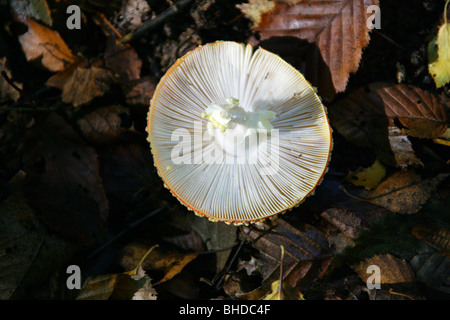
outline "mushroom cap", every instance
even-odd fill
[[[218,41],[197,48],[179,59],[164,75],[157,86],[149,109],[147,132],[156,168],[165,185],[179,201],[197,214],[208,217],[210,220],[236,224],[244,224],[260,221],[286,211],[300,204],[310,194],[321,181],[327,169],[332,147],[332,136],[325,108],[313,88],[302,74],[278,56],[261,48],[254,51],[252,46],[234,42]],[[221,126],[221,130],[209,125],[205,112],[213,104],[213,110],[238,110],[239,119],[233,131]],[[245,143],[241,153],[224,149],[225,132],[234,131]],[[271,128],[268,133],[248,142],[255,130],[245,130],[251,124],[240,125],[242,119],[251,118],[266,124],[263,128]],[[232,106],[230,101],[239,101],[239,109]],[[265,114],[276,115],[265,118]]]

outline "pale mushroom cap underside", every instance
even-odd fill
[[[148,117],[148,134],[155,165],[165,184],[178,199],[190,209],[211,219],[233,223],[248,223],[268,218],[296,206],[311,194],[326,172],[332,145],[331,131],[325,109],[316,93],[300,72],[276,55],[260,48],[254,52],[251,46],[233,42],[218,41],[197,48],[178,60],[161,79],[153,96]],[[234,125],[224,127],[212,118],[205,117],[205,110],[229,110],[231,107],[243,114]],[[255,125],[240,120],[260,119],[259,128],[270,128],[266,135],[262,134],[252,135]],[[226,142],[231,133],[236,135],[232,141],[245,141],[240,154],[237,146],[226,150]],[[237,107],[231,106],[232,101]]]

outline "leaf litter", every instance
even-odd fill
[[[449,91],[445,73],[445,39],[444,3],[424,12],[421,0],[408,4],[413,15],[393,19],[400,4],[374,1],[345,0],[332,3],[304,0],[194,1],[168,17],[177,2],[156,6],[153,1],[83,1],[82,28],[93,41],[84,41],[75,30],[68,32],[62,20],[66,2],[40,1],[11,1],[12,10],[4,10],[6,37],[0,37],[1,68],[5,75],[0,80],[0,182],[0,225],[3,233],[0,249],[0,294],[5,298],[137,299],[196,298],[219,299],[418,299],[448,296],[448,233],[450,229],[447,144]],[[328,174],[314,196],[279,218],[256,225],[239,227],[211,222],[188,213],[165,191],[154,169],[144,129],[149,102],[163,73],[181,56],[202,44],[221,39],[248,42],[275,52],[302,72],[326,103],[335,144]],[[87,280],[82,290],[68,295],[63,274],[69,259],[86,266]],[[376,264],[383,268],[382,289],[378,291],[366,289],[367,265]],[[367,29],[368,5],[383,6],[382,30]],[[141,31],[145,22],[159,17],[163,21],[150,31],[130,41],[123,41],[125,35]],[[23,183],[18,190],[12,191],[15,174],[23,172]],[[57,281],[62,291],[42,289]],[[425,56],[412,62],[413,53],[423,52]],[[436,33],[425,39],[431,25],[436,27]],[[423,48],[430,48],[430,68]],[[417,283],[429,288],[420,292]],[[403,30],[408,30],[407,42]]]

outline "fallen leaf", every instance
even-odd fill
[[[420,138],[432,138],[439,137],[447,128],[445,108],[436,95],[415,87],[403,84],[373,83],[366,87],[358,89],[335,103],[328,109],[331,123],[346,139],[361,147],[371,147],[376,151],[382,161],[387,163],[405,167],[409,165],[423,164],[415,155],[410,142],[408,136]]]
[[[99,165],[96,151],[87,145],[71,127],[59,115],[52,113],[45,120],[38,123],[31,129],[26,142],[28,152],[25,157],[25,169],[27,176],[25,183],[25,193],[30,203],[39,213],[39,217],[51,228],[65,235],[82,241],[86,243],[94,243],[102,233],[108,216],[108,204],[99,174]]]
[[[252,256],[250,260],[248,261],[239,260],[238,263],[237,272],[238,272],[243,269],[245,269],[247,273],[248,277],[249,276],[256,272],[260,271],[263,265],[254,257]]]
[[[142,267],[142,263],[149,254],[157,246],[154,246],[147,250],[146,250],[134,269],[123,273],[102,275],[88,278],[85,282],[81,291],[77,297],[77,300],[157,300],[157,294],[152,285],[150,277],[146,274]]]
[[[130,115],[129,109],[119,105],[112,105],[95,109],[91,112],[82,116],[77,121],[81,134],[90,142],[100,145],[113,144],[121,141],[125,141],[126,133],[131,133],[133,130],[133,124]]]
[[[17,14],[25,19],[25,17],[29,17],[42,22],[51,27],[53,22],[51,16],[51,12],[46,0],[11,0],[10,3],[11,7],[14,11]]]
[[[121,83],[122,89],[124,91],[126,102],[129,105],[145,106],[148,107],[151,99],[156,88],[156,82],[153,78],[146,76],[148,77],[143,77],[137,80],[132,81],[125,83]]]
[[[372,274],[371,272],[367,273],[368,267],[372,265],[378,266],[380,269],[380,284],[407,283],[415,281],[415,277],[414,272],[409,264],[404,260],[395,257],[389,254],[384,255],[376,255],[361,262],[357,264],[352,266],[362,280],[366,283],[368,279]]]
[[[420,225],[413,228],[412,233],[417,238],[422,240],[432,246],[439,249],[442,253],[444,255],[450,258],[450,231],[441,228],[429,226]]]
[[[28,27],[28,31],[19,37],[19,41],[25,54],[27,60],[29,61],[41,58],[42,65],[50,71],[55,72],[61,71],[68,65],[76,61],[77,59],[61,37],[58,32],[52,30],[36,22],[30,18],[26,18],[25,23]]]
[[[449,3],[448,0],[445,5],[444,14],[444,23],[440,26],[436,37],[429,43],[428,48],[428,61],[429,59],[428,69],[434,80],[437,88],[439,88],[450,82],[450,23],[447,22],[447,7]]]
[[[111,70],[115,78],[120,82],[126,82],[140,79],[140,74],[142,65],[142,61],[139,57],[135,49],[129,44],[123,45],[116,42],[116,39],[109,37],[107,40],[105,55],[105,66],[110,70]]]
[[[450,259],[436,252],[432,253],[417,254],[412,258],[410,263],[415,272],[417,280],[424,283],[429,286],[437,290],[450,294]]]
[[[20,93],[16,90],[0,75],[0,101],[4,102],[3,101],[11,99],[12,101],[17,102],[20,98]],[[0,58],[0,71],[4,71],[8,77],[8,78],[12,78],[10,70],[6,67],[7,61],[7,57],[2,57],[4,58]],[[13,82],[16,86],[21,87],[21,84],[17,82]]]
[[[236,5],[237,8],[241,10],[244,15],[253,22],[255,28],[261,21],[261,15],[266,12],[274,8],[275,4],[273,0],[249,0],[248,3],[244,3]]]
[[[27,272],[31,267],[34,259],[41,247],[45,234],[45,230],[33,220],[33,211],[26,199],[21,193],[17,192],[0,204],[0,299],[5,300],[10,299],[24,278]]]
[[[384,216],[386,210],[370,203],[362,203],[358,200],[351,199],[351,200],[341,203],[336,204],[335,207],[330,208],[321,213],[321,217],[334,226],[351,239],[356,239],[362,230],[370,226],[371,222]]]
[[[198,253],[182,253],[177,251],[160,248],[154,249],[152,255],[148,256],[141,264],[143,269],[148,270],[161,270],[165,275],[157,281],[157,285],[171,279],[176,275],[180,273],[186,265],[197,257]],[[141,244],[129,244],[125,249],[120,262],[121,266],[127,269],[136,264],[139,260],[149,249],[149,247]]]
[[[447,178],[450,174],[446,173],[440,174],[433,178],[427,179],[423,179],[411,169],[406,171],[398,171],[386,179],[376,188],[368,194],[367,198],[370,202],[383,207],[395,213],[410,214],[417,213],[428,200],[436,188],[443,180]]]
[[[263,300],[299,300],[305,300],[301,292],[292,287],[287,286],[283,283],[282,282],[281,291],[282,291],[281,295],[281,299],[280,298],[280,289],[279,280],[277,280],[273,282],[271,286],[272,292],[267,295]]]
[[[271,283],[279,278],[280,274],[280,245],[284,246],[285,252],[283,267],[283,283],[296,289],[302,291],[310,286],[314,280],[322,276],[327,269],[331,260],[332,255],[332,251],[324,235],[318,230],[312,226],[308,225],[303,225],[300,230],[295,228],[282,219],[277,219],[273,224],[272,229],[268,224],[264,223],[254,228],[244,230],[247,234],[248,238],[253,241],[253,246],[260,251],[260,263],[265,266],[262,271],[263,281]]]
[[[151,9],[146,0],[128,0],[126,1],[122,1],[122,6],[115,16],[114,20],[118,30],[122,35],[133,31],[142,25],[146,18],[151,12]]]
[[[322,69],[317,67],[318,61],[323,61],[331,74],[331,83],[328,83],[328,79],[321,79],[322,75],[318,74],[313,77],[308,78],[313,84],[319,88],[319,94],[328,100],[332,99],[336,93],[346,90],[349,75],[357,70],[362,56],[362,51],[368,44],[370,39],[369,34],[371,29],[367,27],[366,22],[370,15],[367,11],[367,7],[371,5],[379,5],[378,0],[344,0],[331,2],[311,0],[300,1],[295,4],[289,1],[277,0],[273,9],[265,12],[261,15],[260,22],[255,28],[260,34],[262,41],[274,37],[295,37],[315,44],[317,49],[314,53],[315,59],[310,61],[316,65],[316,72]]]
[[[354,171],[349,172],[345,179],[346,181],[350,182],[356,186],[362,186],[369,190],[377,186],[386,175],[386,169],[382,163],[377,159],[370,167],[366,168],[359,168]]]
[[[62,100],[66,103],[71,103],[75,108],[90,102],[95,98],[104,95],[109,90],[113,80],[112,75],[110,71],[100,67],[92,66],[87,68],[81,67],[76,68],[72,75],[64,85],[62,93]]]

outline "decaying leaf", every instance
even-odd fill
[[[264,299],[265,300],[305,300],[301,292],[292,287],[287,286],[283,283],[282,282],[281,291],[282,291],[280,295],[280,289],[279,280],[277,280],[273,282],[271,286],[272,292],[267,295]]]
[[[164,276],[157,283],[162,283],[171,279],[176,275],[181,272],[184,267],[199,255],[196,253],[183,253],[171,250],[164,250],[160,248],[156,248],[150,256],[143,260],[141,264],[143,269],[148,270],[159,270],[164,272]],[[131,244],[126,247],[120,263],[125,269],[136,264],[149,248],[146,246],[139,244]]]
[[[97,64],[88,65],[87,61],[82,61],[70,65],[61,72],[56,74],[47,80],[46,85],[58,88],[62,90],[62,98],[63,102],[73,104],[74,108],[88,103],[97,97],[102,96],[110,89],[110,85],[114,82],[113,76],[110,70],[97,66]]]
[[[374,83],[366,87],[358,89],[334,104],[329,109],[330,120],[332,125],[348,140],[361,147],[371,147],[376,151],[382,161],[391,164],[395,164],[402,167],[423,163],[415,155],[410,142],[408,136],[420,138],[432,138],[439,137],[447,128],[445,108],[436,95],[415,87],[403,84],[394,85],[386,83]]]
[[[28,61],[40,58],[42,65],[50,71],[55,72],[61,71],[68,65],[76,61],[77,59],[61,37],[58,32],[52,30],[36,22],[30,18],[26,18],[25,22],[28,27],[28,31],[19,37],[19,41]]]
[[[450,258],[444,256],[436,252],[432,253],[417,254],[411,259],[410,263],[415,272],[417,280],[418,281],[422,282],[435,289],[450,294]]]
[[[148,106],[156,88],[156,81],[150,77],[146,76],[148,77],[143,77],[137,80],[127,82],[122,84],[122,90],[124,91],[126,102],[129,105]]]
[[[430,73],[433,77],[436,85],[439,88],[450,82],[450,23],[447,22],[447,9],[449,2],[447,1],[445,6],[444,15],[444,23],[440,26],[436,37],[429,43],[428,48],[428,57],[429,63],[428,68]]]
[[[119,105],[110,105],[112,106],[107,106],[96,109],[77,120],[77,123],[82,134],[87,140],[95,144],[111,144],[126,140],[125,139],[125,133],[132,131],[133,127],[132,126],[129,109]]]
[[[85,282],[81,291],[77,297],[77,300],[157,300],[157,294],[152,285],[150,277],[148,277],[142,267],[142,263],[149,254],[156,246],[147,250],[141,258],[134,269],[127,272],[116,274],[110,274],[92,277],[88,278]]]
[[[26,188],[26,195],[33,207],[37,209],[41,218],[47,225],[63,234],[88,243],[94,243],[104,229],[108,214],[108,204],[99,173],[99,165],[96,151],[87,145],[69,125],[59,115],[52,113],[43,121],[34,126],[27,139],[28,152],[25,160],[27,177],[25,184]]]
[[[33,211],[26,200],[21,193],[17,192],[0,204],[0,299],[5,300],[9,299],[14,293],[16,289],[22,281],[31,266],[34,259],[41,246],[45,233],[44,229],[33,221]]]
[[[352,239],[356,238],[364,228],[368,227],[372,221],[380,218],[384,216],[386,210],[370,203],[361,203],[360,201],[352,199],[346,202],[338,203],[335,207],[325,210],[320,216],[338,229],[347,236]]]
[[[311,0],[297,1],[294,5],[291,1],[277,0],[273,9],[265,12],[261,15],[259,23],[256,27],[261,36],[261,41],[274,37],[295,37],[315,44],[317,49],[314,53],[315,59],[310,60],[317,73],[308,78],[313,84],[319,88],[319,94],[330,101],[334,97],[335,93],[342,92],[346,89],[349,75],[357,70],[362,56],[362,51],[368,44],[370,39],[369,34],[371,29],[367,27],[367,20],[370,15],[367,11],[367,7],[371,5],[379,5],[378,0],[344,0],[331,2]],[[331,83],[324,76],[323,68],[317,65],[320,61],[324,62],[331,75]]]
[[[412,233],[413,235],[434,247],[439,249],[442,253],[444,255],[450,258],[450,231],[441,228],[429,226],[420,225],[413,228]]]
[[[353,268],[364,282],[367,282],[368,278],[372,275],[372,272],[367,272],[369,266],[374,265],[380,267],[380,284],[385,284],[404,283],[415,282],[415,277],[414,272],[409,264],[404,260],[395,257],[389,254],[385,255],[376,255],[370,258],[368,258],[358,264],[354,265]]]
[[[122,2],[122,6],[118,12],[115,19],[115,26],[116,24],[118,29],[122,34],[126,34],[136,29],[142,25],[151,11],[151,9],[147,1],[143,0],[127,0]]]
[[[12,101],[16,102],[19,100],[20,96],[19,92],[13,88],[12,88],[10,84],[0,75],[0,101],[3,101],[11,99]],[[11,78],[11,73],[6,66],[7,62],[6,56],[2,58],[0,58],[0,72],[4,71],[9,78]],[[17,82],[13,82],[16,86],[21,87],[21,86],[22,85]]]
[[[274,8],[275,4],[273,0],[249,0],[248,3],[242,3],[235,6],[242,11],[246,17],[252,21],[255,27],[257,27],[261,21],[261,15],[266,12]]]
[[[108,69],[111,70],[114,76],[118,81],[123,82],[131,81],[140,79],[140,74],[142,65],[142,61],[139,57],[136,51],[133,47],[128,44],[124,45],[118,44],[114,38],[108,38],[107,43],[105,54],[105,64]]]
[[[238,262],[238,266],[237,270],[238,272],[244,268],[249,276],[256,272],[261,270],[262,265],[253,255],[249,261],[245,261],[239,260]]]
[[[253,246],[260,251],[260,263],[265,266],[262,271],[263,281],[271,283],[279,278],[280,274],[280,246],[284,246],[285,252],[283,267],[283,283],[300,291],[310,286],[313,281],[322,275],[328,268],[332,255],[332,251],[324,235],[317,229],[309,225],[303,225],[301,229],[297,229],[282,219],[276,219],[272,228],[267,224],[263,224],[257,228],[248,229],[248,236],[253,242]]]
[[[354,171],[348,173],[346,180],[350,182],[356,186],[362,186],[369,190],[377,186],[386,175],[386,169],[382,163],[377,159],[370,167],[366,168],[359,168]]]
[[[450,175],[447,173],[440,174],[433,178],[427,179],[423,179],[412,169],[405,171],[400,171],[395,173],[379,184],[377,188],[370,192],[367,197],[371,203],[376,204],[396,213],[409,214],[417,213],[427,201],[439,184]]]
[[[10,4],[15,13],[24,19],[25,17],[29,17],[42,22],[51,27],[53,22],[51,16],[51,12],[46,0],[11,0]]]

